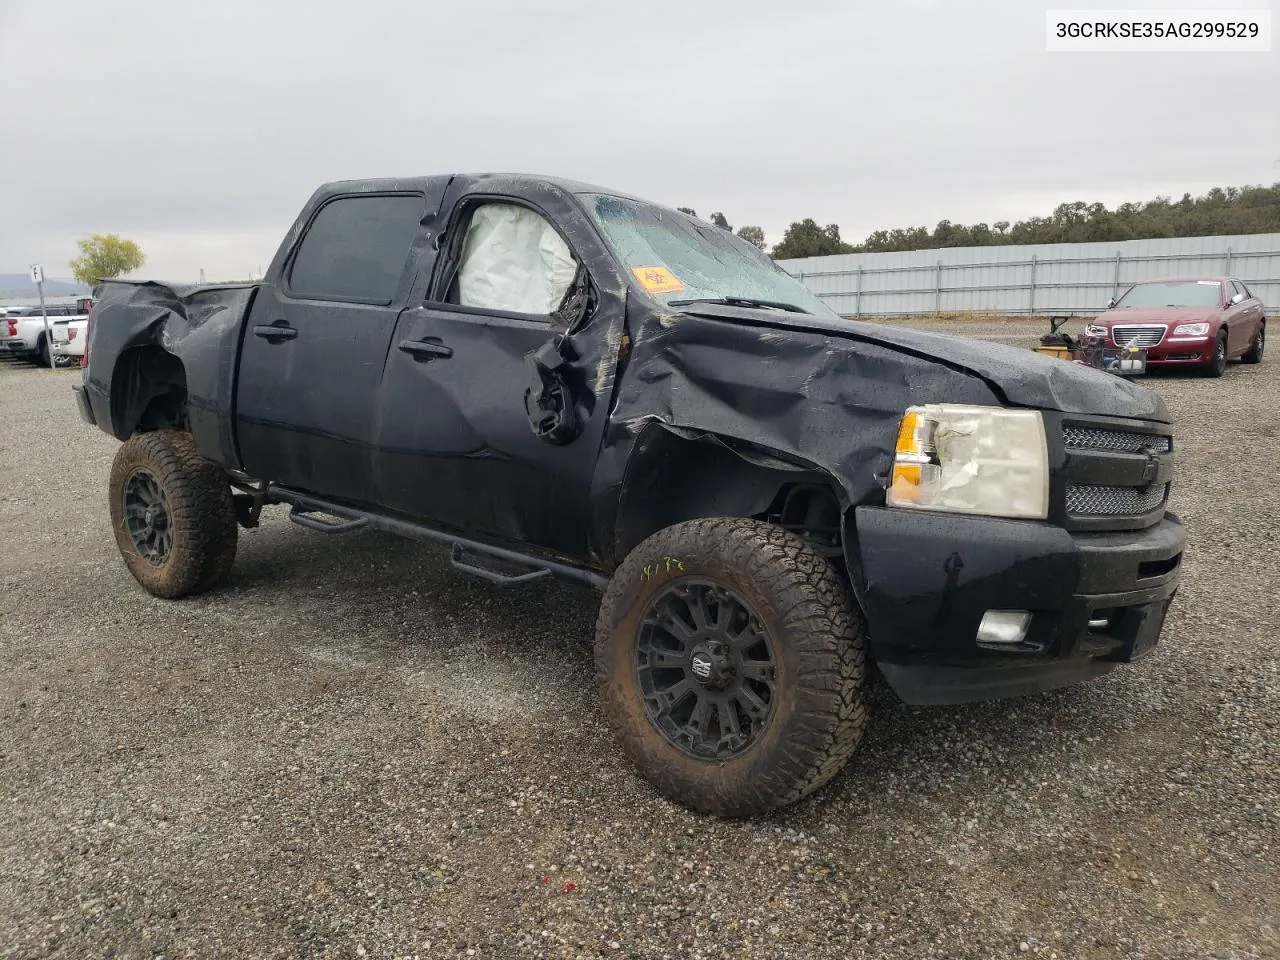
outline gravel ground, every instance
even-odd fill
[[[0,363],[0,957],[562,957],[1241,958],[1280,956],[1280,669],[1277,658],[1280,506],[1273,483],[1280,472],[1280,361],[1232,369],[1222,381],[1149,377],[1176,414],[1180,457],[1174,504],[1191,533],[1183,586],[1154,656],[1093,683],[1039,697],[956,708],[910,709],[876,686],[867,740],[845,772],[812,799],[763,819],[731,823],[697,816],[656,797],[622,760],[601,724],[590,672],[595,595],[560,583],[498,591],[454,573],[439,550],[368,532],[332,541],[290,525],[277,508],[259,530],[244,534],[232,584],[204,597],[169,603],[147,597],[125,571],[110,537],[104,490],[115,441],[79,422],[69,390],[77,374]],[[1040,325],[954,325],[952,331],[1032,343]]]

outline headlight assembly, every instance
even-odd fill
[[[1205,322],[1199,322],[1195,323],[1182,324],[1175,327],[1172,332],[1172,336],[1203,336],[1207,334],[1209,329],[1209,323]]]
[[[1049,477],[1048,458],[1043,419],[1038,411],[967,405],[934,404],[909,408],[901,421],[887,502],[891,506],[1003,517],[1043,519],[1047,517]]]

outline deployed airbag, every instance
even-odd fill
[[[575,276],[578,266],[565,242],[546,220],[532,210],[517,205],[492,203],[480,206],[475,210],[468,228],[458,277],[459,303],[464,306],[539,315],[550,314],[559,307]]]

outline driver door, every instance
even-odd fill
[[[591,270],[569,242],[563,221],[576,215],[565,205],[558,221],[515,185],[509,193],[496,195],[473,187],[457,200],[426,300],[401,314],[395,329],[380,392],[375,471],[381,503],[399,513],[491,539],[532,545],[577,558],[588,553],[589,492],[613,383],[617,355],[608,356],[607,328],[623,323],[621,303],[596,299],[589,308],[579,294],[592,287]],[[562,379],[569,383],[574,429],[555,437],[536,434],[527,404],[537,382],[531,360],[534,354],[563,364]],[[578,334],[578,348],[565,347]]]

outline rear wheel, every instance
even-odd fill
[[[1227,344],[1226,333],[1222,332],[1218,336],[1209,362],[1203,371],[1204,375],[1211,378],[1217,378],[1223,376],[1227,367]]]
[[[200,456],[189,433],[167,430],[136,434],[121,446],[114,459],[109,485],[110,513],[118,549],[134,578],[153,595],[165,598],[181,597],[213,587],[226,578],[234,561],[237,539],[237,526],[230,487],[222,470]]]
[[[805,541],[776,526],[752,520],[717,518],[680,524],[658,532],[638,546],[619,567],[605,593],[597,623],[595,654],[598,685],[610,725],[630,760],[661,793],[696,810],[724,816],[745,816],[790,803],[819,788],[839,771],[860,742],[864,724],[865,629],[841,574]]]
[[[1242,358],[1242,362],[1250,364],[1257,364],[1262,361],[1265,347],[1265,324],[1260,324],[1259,328],[1249,351]]]

